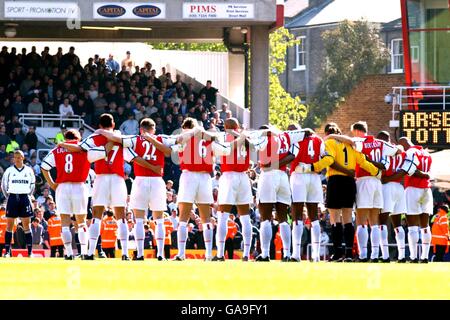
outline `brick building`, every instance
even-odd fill
[[[293,10],[289,10],[289,15],[285,16],[285,27],[298,38],[302,39],[301,44],[289,49],[287,53],[287,67],[285,72],[280,78],[283,85],[292,96],[300,96],[302,100],[307,102],[314,93],[323,73],[323,69],[325,61],[325,51],[322,36],[323,32],[337,28],[342,21],[346,20],[355,21],[362,18],[374,24],[379,28],[382,40],[391,51],[391,61],[379,74],[403,73],[403,58],[401,24],[400,1],[393,0],[309,0],[307,4],[303,1],[298,4],[298,8],[303,8],[299,13],[292,15]]]
[[[317,131],[322,136],[324,127],[329,122],[336,122],[340,127],[344,134],[350,134],[350,125],[357,121],[362,120],[368,122],[369,134],[375,135],[382,130],[386,130],[390,132],[392,137],[398,138],[398,132],[393,128],[389,128],[389,121],[392,117],[392,106],[384,103],[384,96],[392,91],[392,86],[404,85],[404,74],[381,74],[366,76],[352,91],[345,99],[345,100],[331,115],[330,114]]]

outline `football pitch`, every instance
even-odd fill
[[[377,264],[311,263],[303,261],[299,263],[282,263],[276,260],[269,263],[242,262],[238,260],[222,262],[206,262],[199,260],[188,260],[180,262],[170,261],[159,262],[153,259],[142,261],[122,261],[118,259],[106,259],[91,261],[68,261],[52,258],[39,259],[15,258],[8,259],[0,258],[0,299],[75,299],[80,300],[103,299],[168,299],[172,300],[181,299],[203,300],[208,299],[422,299],[450,299],[450,263],[416,264]]]

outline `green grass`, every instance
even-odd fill
[[[278,261],[262,263],[234,261],[218,262],[204,262],[200,260],[188,260],[181,262],[166,261],[160,262],[153,260],[127,262],[116,259],[108,259],[91,261],[51,259],[4,258],[0,259],[0,299],[190,299],[434,299],[450,299],[450,263],[437,263],[425,265],[399,264],[340,264],[323,262],[316,264],[306,262],[296,263],[282,263]]]

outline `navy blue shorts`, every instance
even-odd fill
[[[30,199],[28,194],[10,194],[8,198],[6,212],[6,217],[11,218],[19,218],[17,217],[25,218],[32,217],[33,213],[31,204]]]

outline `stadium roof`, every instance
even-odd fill
[[[328,0],[315,7],[305,9],[296,17],[286,24],[286,28],[298,28],[317,25],[331,24],[348,20],[354,21],[362,19],[376,23],[388,23],[401,17],[400,1],[394,0]]]

